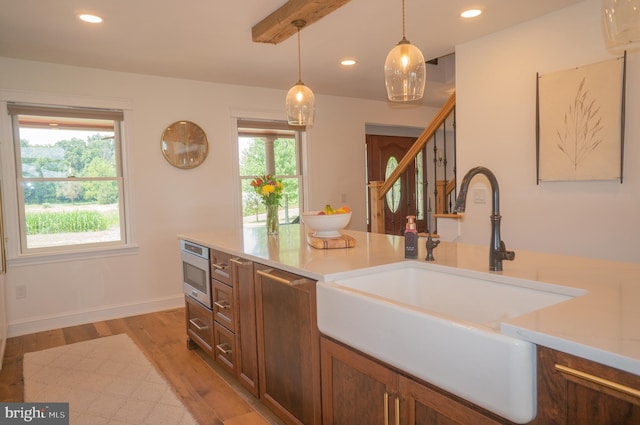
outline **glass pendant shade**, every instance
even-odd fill
[[[640,0],[603,0],[603,13],[604,25],[609,43],[613,46],[627,47],[626,45],[632,43],[636,44],[640,43]]]
[[[297,81],[299,82],[289,90],[286,97],[286,109],[288,122],[290,125],[303,126],[310,126],[313,124],[315,109],[315,97],[313,93],[302,81]]]
[[[315,111],[315,97],[311,89],[304,85],[301,78],[301,54],[300,31],[307,23],[303,20],[296,20],[291,23],[297,28],[298,48],[298,82],[288,92],[286,98],[286,110],[288,122],[290,125],[311,127],[313,123]]]
[[[423,54],[418,48],[412,45],[404,37],[389,53],[385,62],[385,84],[389,101],[411,101],[423,98],[426,78],[426,66]]]

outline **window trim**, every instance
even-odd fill
[[[295,142],[296,155],[297,159],[296,164],[296,175],[284,175],[273,173],[277,178],[297,178],[299,183],[299,210],[301,212],[307,209],[307,177],[305,173],[306,169],[306,145],[308,129],[304,127],[290,125],[284,120],[276,118],[262,119],[253,119],[237,118],[234,120],[235,126],[234,132],[235,140],[235,161],[234,165],[236,178],[236,184],[238,188],[237,219],[242,226],[242,220],[243,206],[241,181],[254,178],[256,176],[251,176],[241,175],[239,171],[239,152],[238,145],[240,137],[249,137],[269,135],[270,130],[274,131],[273,135],[278,137],[278,131],[292,131]]]
[[[59,262],[81,259],[134,254],[138,251],[135,228],[133,220],[135,207],[131,191],[134,186],[131,164],[131,130],[133,121],[132,101],[124,99],[70,96],[6,90],[0,90],[0,163],[2,167],[2,188],[4,196],[4,216],[7,266],[19,266],[42,263]],[[62,251],[32,252],[22,253],[20,246],[20,231],[18,227],[21,223],[18,211],[18,198],[17,171],[15,167],[15,159],[12,118],[8,111],[9,103],[19,103],[48,106],[61,109],[70,108],[97,109],[103,111],[109,110],[118,111],[121,117],[119,152],[122,181],[122,211],[121,231],[124,231],[124,241],[115,245],[106,245],[83,247],[71,245],[69,249]]]

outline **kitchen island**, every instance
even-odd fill
[[[436,265],[545,283],[584,291],[584,295],[517,317],[505,319],[497,331],[510,336],[636,375],[640,375],[640,264],[574,257],[532,252],[516,251],[516,261],[505,263],[502,272],[488,272],[488,247],[442,242],[434,252]],[[355,247],[342,249],[314,249],[306,243],[306,231],[302,225],[281,226],[279,237],[267,237],[265,228],[259,227],[222,232],[198,232],[182,234],[178,238],[198,243],[270,267],[321,282],[330,281],[352,271],[407,261],[419,261],[426,256],[425,240],[419,240],[418,260],[404,260],[404,237],[344,230],[343,232],[355,239]]]

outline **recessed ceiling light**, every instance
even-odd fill
[[[466,18],[473,18],[479,16],[482,12],[481,10],[477,9],[470,9],[463,11],[460,15],[461,17]]]
[[[90,23],[100,23],[104,20],[102,18],[96,15],[88,14],[81,14],[77,17],[83,21]]]
[[[352,66],[356,64],[358,62],[354,59],[344,59],[341,61],[341,65],[346,66]]]

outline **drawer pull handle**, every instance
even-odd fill
[[[262,276],[276,281],[283,284],[292,286],[299,285],[305,283],[313,282],[312,280],[304,278],[300,278],[291,280],[281,277],[271,273],[272,269],[268,269],[266,270],[258,270],[257,273]]]
[[[212,267],[218,271],[223,271],[227,269],[228,265],[225,263],[212,263]]]
[[[202,322],[200,319],[196,318],[194,319],[190,319],[190,321],[189,322],[199,331],[205,330],[209,328],[209,326]]]
[[[221,353],[226,354],[230,354],[232,353],[232,349],[226,344],[222,343],[224,344],[220,344],[216,345],[216,349],[220,351]]]
[[[596,376],[574,369],[562,365],[556,364],[555,369],[564,374],[570,375],[602,386],[636,398],[640,398],[640,390],[624,385]]]
[[[389,395],[386,391],[384,394],[384,425],[389,425]]]
[[[397,395],[395,398],[395,425],[400,425],[400,399]]]
[[[231,258],[230,261],[235,264],[240,266],[244,266],[245,265],[251,264],[251,261],[241,261],[240,259],[236,258]]]
[[[223,302],[214,302],[214,305],[220,309],[227,310],[231,308],[230,304],[226,301],[221,301]]]

